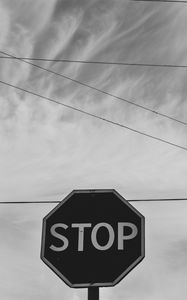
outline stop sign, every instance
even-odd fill
[[[133,206],[114,190],[74,190],[43,219],[41,258],[63,281],[71,287],[110,286],[115,285],[144,258],[144,218]]]

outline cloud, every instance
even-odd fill
[[[2,45],[4,43],[8,36],[10,28],[10,16],[8,12],[8,11],[3,4],[2,2],[0,5],[0,24],[1,30],[0,45]]]
[[[168,245],[168,249],[165,253],[165,257],[167,257],[168,269],[170,269],[170,272],[176,273],[177,276],[181,274],[181,278],[182,276],[181,272],[185,274],[187,270],[186,255],[187,243],[186,238],[182,239],[177,238],[176,241],[174,241]]]
[[[168,186],[171,194],[180,195],[185,191],[185,180],[186,176],[184,155],[173,149],[169,152],[169,147],[160,143],[91,118],[42,100],[27,94],[17,92],[12,89],[5,89],[1,101],[1,113],[2,173],[7,175],[6,179],[2,180],[2,190],[4,199],[32,197],[40,197],[44,195],[59,195],[62,188],[68,191],[76,186],[80,187],[89,186],[97,187],[113,185],[132,196],[143,194],[161,195],[168,193]],[[16,52],[21,39],[25,45],[21,50],[23,54],[35,55],[44,52],[54,58],[62,53],[67,54],[69,48],[75,57],[82,51],[82,57],[97,57],[105,49],[106,56],[111,59],[114,52],[113,45],[119,45],[115,51],[115,55],[120,58],[121,49],[129,43],[131,49],[130,53],[134,55],[137,47],[132,47],[132,41],[140,47],[136,31],[141,35],[143,45],[147,38],[153,40],[164,35],[173,14],[173,9],[167,11],[165,21],[163,10],[154,8],[140,9],[143,14],[141,18],[138,9],[122,5],[120,1],[115,7],[112,1],[108,5],[105,1],[96,6],[94,2],[84,8],[81,4],[74,7],[66,7],[56,18],[55,3],[45,6],[46,14],[43,23],[38,23],[41,31],[30,30],[36,13],[36,23],[41,21],[37,12],[42,7],[43,2],[33,6],[28,21],[19,12],[19,5],[16,1],[14,16],[16,23],[11,25],[16,30],[9,34],[14,36],[13,40],[8,39],[11,48],[15,47]],[[185,130],[171,122],[122,102],[78,85],[37,70],[20,62],[4,62],[3,76],[47,96],[57,98],[64,102],[97,114],[128,126],[185,146]],[[145,70],[118,69],[114,67],[87,66],[70,64],[65,67],[60,64],[58,66],[54,64],[53,68],[69,73],[74,77],[111,92],[122,97],[128,97],[138,103],[142,103],[170,114],[177,113],[178,117],[184,116],[185,102],[183,102],[184,109],[179,109],[180,99],[176,81],[169,92],[165,92],[165,87],[174,81],[175,73]],[[134,10],[137,20],[131,21],[127,16],[128,11]],[[51,46],[49,47],[42,45],[39,35]],[[152,56],[156,54],[154,40],[152,46]],[[29,6],[29,2],[21,9],[24,13]],[[147,51],[142,51],[139,55],[142,59]],[[132,188],[132,177],[137,189]],[[81,39],[80,51],[76,46]],[[55,39],[55,48],[51,45]],[[25,32],[29,32],[28,38]],[[155,24],[154,29],[151,22]]]

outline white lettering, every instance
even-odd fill
[[[84,249],[84,229],[87,228],[91,227],[92,224],[90,223],[74,223],[73,225],[72,223],[72,228],[78,228],[78,251],[83,251]]]
[[[137,226],[131,223],[127,222],[119,222],[118,225],[118,250],[124,250],[124,240],[128,240],[132,239],[136,236],[138,231]],[[131,234],[127,235],[124,235],[124,227],[130,227],[132,231]]]
[[[104,251],[110,249],[114,243],[115,237],[115,233],[113,228],[110,224],[103,222],[96,224],[93,228],[91,232],[91,241],[93,246],[98,250]],[[116,248],[119,250],[124,250],[125,241],[130,240],[136,237],[138,232],[138,228],[135,224],[128,222],[118,222],[118,230],[116,233],[117,237],[116,242],[117,243]],[[56,223],[50,228],[50,232],[52,236],[63,242],[63,244],[59,246],[51,245],[50,249],[56,252],[64,251],[69,247],[69,239],[57,231],[58,227],[65,230],[68,228],[68,225],[61,223]],[[78,243],[77,248],[73,245],[77,251],[81,252],[84,251],[85,242],[89,243],[85,239],[85,228],[92,228],[92,223],[74,223],[70,225],[73,228],[78,228],[78,233],[77,235],[78,239]],[[106,232],[105,236],[108,233],[108,238],[104,245],[98,240],[98,232],[102,227]],[[130,228],[130,233],[125,233],[125,227]],[[74,243],[74,239],[70,242]]]
[[[62,242],[63,240],[63,246],[59,247],[57,247],[53,245],[50,246],[50,250],[51,249],[54,251],[58,252],[63,251],[68,247],[69,243],[68,239],[62,235],[56,232],[56,229],[59,228],[67,229],[69,227],[66,224],[58,223],[56,224],[55,224],[51,227],[50,231],[53,236],[61,240]]]
[[[98,223],[93,229],[91,235],[91,239],[94,247],[99,250],[105,250],[109,249],[112,245],[114,241],[114,231],[111,225],[107,223]],[[97,234],[98,230],[102,227],[104,227],[108,230],[109,236],[108,243],[107,241],[106,245],[102,245],[104,246],[99,245],[98,241],[97,240]]]

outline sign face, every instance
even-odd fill
[[[144,235],[144,218],[133,206],[114,190],[74,190],[43,219],[41,258],[63,281],[71,287],[110,286],[114,286],[144,258],[144,246],[145,242]]]

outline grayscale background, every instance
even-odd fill
[[[0,201],[6,202],[19,201],[56,201],[61,200],[74,189],[115,189],[126,199],[148,199],[183,198],[187,197],[187,151],[177,146],[187,148],[187,125],[138,107],[67,79],[6,56],[0,60]],[[10,55],[25,58],[61,59],[89,61],[118,62],[140,64],[160,64],[165,66],[151,66],[74,63],[76,62],[28,61],[80,82],[187,123],[187,106],[187,67],[169,67],[165,65],[187,65],[187,4],[183,3],[134,2],[126,0],[71,0],[65,1],[49,0],[0,0],[0,50]],[[134,300],[138,299],[151,300],[185,300],[187,292],[187,201],[137,202],[133,204],[146,218],[146,258],[115,287],[101,289],[101,300]],[[42,219],[56,204],[4,204],[0,203],[0,298],[4,300],[49,300],[54,299],[69,300],[83,300],[87,298],[86,290],[72,289],[65,285],[40,259]],[[173,145],[133,132],[128,129],[82,113],[47,100],[45,96],[49,98],[175,144]],[[44,98],[16,89],[15,86],[44,96]]]

